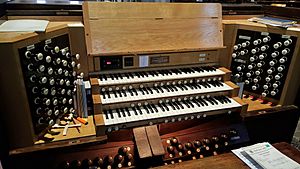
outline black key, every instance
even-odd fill
[[[223,104],[224,104],[224,100],[221,98],[219,97],[221,96],[215,96],[214,98],[216,99]]]
[[[116,91],[113,91],[114,96],[117,98],[118,97]]]
[[[182,109],[184,109],[183,105],[178,101],[174,102]]]
[[[162,86],[162,88],[166,89],[169,93],[170,91],[166,86]]]
[[[173,90],[178,91],[178,89],[173,85],[169,86],[172,87]]]
[[[160,103],[157,105],[161,108],[159,109],[162,109],[163,113],[165,110],[164,106]]]
[[[150,105],[148,103],[147,108],[152,112],[150,113],[154,113],[154,111]]]
[[[148,87],[146,87],[147,90],[152,94],[153,94],[153,90],[152,90]]]
[[[155,90],[156,90],[157,93],[161,93],[160,92],[159,90],[156,86],[152,88]]]
[[[141,107],[139,107],[137,108],[141,116],[143,113],[141,109]]]
[[[125,90],[121,90],[121,91],[126,98],[127,96],[126,91]]]
[[[144,105],[143,107],[147,112],[147,114],[150,114],[150,112],[147,107],[147,106]]]
[[[115,119],[114,118],[112,111],[113,110],[109,110],[109,113],[111,117],[111,119]]]
[[[192,107],[184,100],[181,102],[184,104],[189,108]],[[182,104],[181,103],[181,105],[182,105]]]
[[[203,102],[198,99],[193,100],[198,103],[202,106],[204,106],[204,103],[201,103]]]
[[[212,81],[211,81],[207,83],[209,83],[209,84],[215,87],[217,87],[217,85]]]
[[[143,88],[141,89],[143,90],[147,93],[145,94],[150,94],[147,89]]]
[[[215,103],[208,98],[205,98],[203,99],[209,102],[213,105],[215,105]]]
[[[140,88],[139,91],[141,91],[143,95],[145,95],[145,91],[144,93],[143,88]]]
[[[164,93],[164,91],[161,86],[156,87],[162,92],[160,93]]]
[[[131,89],[135,92],[136,96],[138,96],[137,90],[135,88]]]
[[[190,105],[193,109],[195,107],[190,100],[186,100],[186,103],[190,104]]]
[[[175,104],[174,104],[171,102],[167,103],[172,107],[173,110],[179,109],[179,107]]]
[[[170,88],[168,89],[172,92],[174,92],[174,89],[170,86],[168,85],[165,87]]]
[[[151,104],[151,106],[157,113],[158,111],[158,110],[154,104]]]
[[[162,103],[162,104],[165,108],[168,112],[169,110],[169,109],[165,103]]]
[[[119,109],[116,109],[116,111],[118,115],[119,118],[121,118],[121,114]]]
[[[195,100],[194,99],[190,101],[194,102],[198,107],[201,107],[200,103],[199,103]]]
[[[101,91],[100,93],[103,97],[103,99],[107,99],[106,98],[105,92]]]
[[[134,73],[128,73],[128,75],[132,78],[134,78]]]
[[[128,116],[131,116],[131,114],[128,108],[127,107],[125,108]]]
[[[231,102],[231,101],[228,97],[224,96],[223,96],[225,100],[227,100],[230,104]]]
[[[109,99],[110,97],[111,99],[110,93],[107,91],[106,93]]]
[[[109,113],[107,109],[105,112],[104,110],[105,118],[108,119],[109,119],[108,115]]]
[[[200,98],[199,99],[204,105],[208,106],[208,104],[204,99]]]
[[[178,84],[175,86],[179,87],[183,92],[185,90],[182,86],[181,84]]]
[[[134,94],[132,90],[132,89],[127,90],[129,91],[131,96],[135,95]]]
[[[209,99],[214,102],[214,103],[218,105],[218,102],[212,97],[209,98]]]
[[[134,76],[135,74],[139,79],[141,76],[138,72],[134,72]]]
[[[132,107],[132,108],[134,111],[135,115],[138,115],[138,113],[135,107]]]
[[[121,112],[123,117],[126,117],[126,112],[125,114],[126,111],[124,107],[122,110],[121,108]]]

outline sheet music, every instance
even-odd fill
[[[20,20],[9,20],[0,25],[0,32],[45,32],[46,29],[49,22],[50,21],[44,20],[29,20],[24,19]]]
[[[270,144],[268,143],[263,143],[259,145],[261,146],[254,147],[245,151],[249,156],[266,169],[300,169],[300,164],[299,164],[280,152]]]
[[[232,150],[233,153],[243,161],[252,169],[300,169],[300,164],[299,164],[280,152],[270,144],[266,142],[262,143],[260,143],[252,145],[247,147],[243,147],[238,149]]]

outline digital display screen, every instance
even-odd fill
[[[150,57],[150,64],[158,64],[169,63],[169,56],[153,56],[155,57]]]

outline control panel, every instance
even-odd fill
[[[179,52],[152,54],[154,53],[148,54],[122,55],[100,56],[94,56],[92,62],[94,67],[93,72],[106,71],[112,70],[135,69],[157,67],[173,66],[184,65],[197,64],[201,63],[205,64],[216,65],[218,58],[217,59],[218,54],[218,50],[211,50],[207,51],[203,51],[199,52],[200,51]]]
[[[30,107],[33,125],[35,133],[38,134],[47,127],[54,124],[59,117],[68,112],[74,112],[73,94],[74,86],[74,80],[77,75],[76,70],[80,69],[80,64],[76,62],[80,59],[80,55],[71,55],[70,50],[68,34],[45,40],[19,49],[20,61],[22,65],[22,69],[28,100]]]
[[[233,48],[231,69],[232,71],[232,81],[237,82],[244,82],[246,91],[252,92],[259,95],[277,100],[279,100],[283,89],[290,64],[293,55],[297,37],[288,35],[274,34],[276,33],[261,32],[246,30],[238,29],[235,44]]]

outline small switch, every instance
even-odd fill
[[[133,57],[125,57],[124,60],[124,67],[129,67],[133,66]]]

